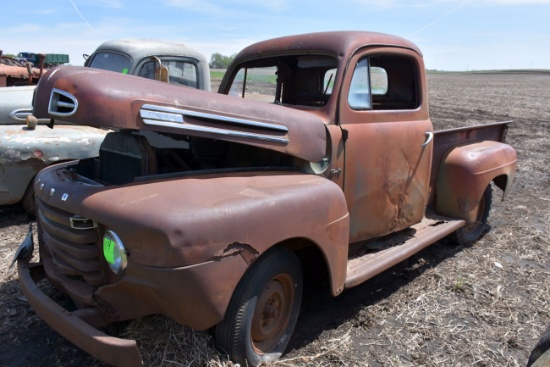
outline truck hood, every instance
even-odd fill
[[[313,162],[319,162],[326,154],[327,135],[325,125],[320,118],[312,114],[278,105],[265,103],[168,84],[157,81],[96,69],[63,66],[51,70],[42,77],[37,88],[33,113],[38,118],[46,117],[95,127],[145,130],[230,141],[271,149]]]

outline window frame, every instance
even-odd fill
[[[415,110],[421,107],[422,101],[422,92],[420,84],[421,79],[419,75],[419,65],[408,55],[381,52],[383,53],[374,53],[361,56],[357,61],[353,70],[349,84],[348,95],[346,100],[348,107],[354,111],[398,111]],[[365,61],[367,64],[368,72],[366,76],[368,85],[367,92],[363,94],[369,99],[361,104],[357,97],[353,97],[354,81],[360,67],[366,67],[359,65]],[[381,69],[385,74],[385,87],[381,93],[373,88],[373,69]],[[397,65],[403,69],[407,69],[409,78],[405,79],[400,79]],[[395,95],[400,96],[406,95],[408,99],[401,100],[391,96]],[[381,62],[371,62],[376,58],[384,60]],[[397,107],[401,104],[404,107]]]

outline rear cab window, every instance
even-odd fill
[[[161,58],[162,66],[167,68],[168,70],[169,83],[172,84],[198,88],[198,70],[196,65],[189,61],[173,60]],[[148,61],[141,65],[138,75],[149,79],[157,80],[156,73],[158,70],[159,63],[156,61]]]

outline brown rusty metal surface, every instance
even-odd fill
[[[18,273],[21,286],[26,298],[35,311],[40,315],[42,319],[63,336],[82,349],[108,363],[119,366],[137,366],[142,364],[141,358],[137,349],[136,342],[132,340],[126,340],[108,336],[86,323],[74,314],[64,309],[52,300],[40,290],[33,279],[33,272],[41,271],[39,264],[29,264],[24,261],[18,261]]]
[[[140,265],[130,262],[123,275],[111,281],[106,274],[102,283],[92,286],[74,273],[67,271],[67,264],[73,263],[76,258],[80,263],[96,264],[99,272],[105,274],[110,271],[100,250],[99,230],[79,231],[71,231],[69,225],[63,225],[64,213],[57,211],[39,201],[39,214],[40,220],[39,239],[48,243],[48,251],[41,245],[40,252],[44,269],[50,282],[60,290],[69,295],[76,305],[83,310],[92,307],[98,313],[84,314],[93,325],[101,326],[118,321],[133,319],[147,315],[161,313],[183,324],[198,330],[204,330],[216,324],[222,319],[233,290],[248,266],[241,256],[231,256],[186,267],[160,268]],[[78,258],[74,255],[58,266],[55,253],[60,249],[67,252],[81,251]],[[49,236],[52,230],[50,223],[55,221],[58,227],[54,229],[57,235],[65,241],[62,246]],[[84,247],[97,252],[96,257],[83,256]],[[80,240],[77,236],[83,238],[95,235],[95,239]],[[62,237],[73,238],[72,242],[67,241]],[[133,252],[134,246],[127,246]]]
[[[354,242],[391,233],[419,222],[423,216],[429,193],[429,180],[431,164],[431,145],[423,149],[421,145],[425,140],[425,133],[432,129],[431,120],[409,121],[363,125],[344,125],[350,136],[350,143],[346,148],[346,164],[345,191],[351,218],[350,241]]]
[[[137,247],[132,253],[132,261],[138,264],[161,267],[179,267],[216,259],[232,243],[246,243],[262,254],[269,246],[295,236],[311,238],[315,243],[340,243],[341,238],[326,239],[327,231],[333,223],[346,220],[347,212],[342,192],[329,180],[311,175],[258,172],[248,177],[186,178],[117,187],[107,186],[75,186],[73,182],[60,179],[55,172],[56,166],[41,172],[35,184],[35,189],[40,199],[53,207],[107,224],[125,241]],[[307,211],[298,210],[304,206],[318,207],[318,214],[312,219]],[[154,242],[155,246],[137,245]],[[62,200],[63,194],[68,194],[66,200]],[[55,189],[55,193],[50,195],[51,189]],[[266,229],[265,223],[271,223]]]
[[[43,72],[43,66],[39,65],[36,67],[32,67],[30,63],[22,63],[10,57],[0,56],[0,81],[2,81],[0,87],[30,84],[37,84]]]
[[[421,222],[405,230],[391,236],[388,236],[365,243],[359,243],[355,245],[358,249],[354,251],[355,255],[351,257],[348,263],[346,282],[345,287],[350,288],[356,286],[395,265],[456,230],[464,225],[464,221],[440,216],[430,213]],[[370,251],[375,248],[378,251]]]
[[[443,161],[453,148],[468,143],[472,143],[484,141],[495,141],[504,143],[510,121],[495,123],[452,129],[442,130],[434,132],[434,156],[432,164],[432,170],[430,181],[430,186],[434,187],[438,177],[440,168]],[[434,200],[432,196],[430,203]]]
[[[340,111],[339,122],[348,132],[349,139],[345,143],[346,160],[345,167],[345,192],[351,219],[350,228],[350,241],[355,242],[387,234],[405,228],[422,220],[429,195],[429,182],[433,145],[421,146],[426,140],[426,133],[434,131],[428,115],[426,84],[423,62],[417,51],[402,49],[399,55],[416,67],[410,73],[418,73],[417,88],[416,92],[420,101],[418,108],[394,110],[354,110],[349,105],[347,99],[353,73],[347,73],[343,80],[341,94],[346,97],[340,99]],[[360,60],[372,55],[389,54],[395,51],[387,47],[372,47],[356,54],[350,60],[350,65],[356,65]]]
[[[336,289],[340,289],[345,277],[345,263],[347,256],[348,230],[348,218],[346,205],[341,190],[331,182],[323,178],[307,175],[281,173],[277,175],[259,172],[249,174],[242,177],[194,178],[178,179],[119,187],[81,186],[60,178],[56,172],[57,166],[42,171],[35,183],[35,190],[41,201],[64,212],[76,214],[103,224],[108,224],[130,248],[131,263],[159,267],[179,267],[218,259],[232,243],[245,243],[261,254],[274,244],[290,238],[307,238],[325,250]],[[311,216],[308,211],[300,210],[304,205],[318,207],[317,216]],[[192,191],[193,195],[181,195]]]
[[[76,67],[64,67],[55,69],[46,74],[38,87],[34,112],[37,117],[50,117],[96,127],[139,129],[203,137],[210,137],[262,147],[285,153],[311,161],[319,161],[326,153],[326,139],[325,126],[320,119],[305,112],[284,108],[280,106],[269,104],[187,88],[183,88],[137,77],[110,72]],[[209,119],[185,115],[184,122],[167,122],[162,126],[152,126],[145,124],[140,115],[140,108],[145,104],[166,107],[174,109],[209,114]],[[80,102],[75,112],[69,116],[63,117],[48,115],[48,106],[53,88],[69,93]],[[257,122],[287,130],[287,132],[272,128],[252,127],[245,124],[224,122],[223,118],[234,118],[251,122]],[[249,137],[234,137],[231,133],[249,134]],[[287,142],[267,141],[272,138],[288,140]],[[174,112],[171,116],[175,114],[184,114],[184,112]],[[189,132],[188,128],[196,129]]]
[[[205,330],[215,325],[221,321],[234,290],[249,265],[239,256],[203,263],[188,267],[174,268],[170,269],[150,267],[130,264],[119,282],[101,287],[94,294],[94,298],[103,308],[108,307],[114,318],[108,318],[110,314],[105,314],[110,322],[121,320],[133,319],[147,315],[160,313],[196,330]]]
[[[442,162],[439,172],[436,188],[435,207],[438,213],[464,219],[470,224],[476,219],[477,209],[484,191],[495,177],[506,176],[506,186],[510,186],[513,179],[516,167],[517,157],[516,151],[510,146],[496,141],[484,141],[457,147],[451,150]]]

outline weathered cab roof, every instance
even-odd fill
[[[251,58],[256,58],[273,54],[278,54],[291,52],[298,53],[320,52],[342,56],[345,58],[354,53],[357,49],[372,46],[389,46],[405,48],[413,51],[422,56],[420,49],[413,43],[403,38],[391,35],[381,33],[361,31],[334,31],[330,32],[322,32],[305,34],[281,37],[259,42],[245,48],[234,58],[238,62]]]
[[[207,62],[207,61],[204,55],[198,51],[182,43],[175,43],[149,39],[117,39],[115,40],[110,40],[103,43],[96,49],[94,53],[102,51],[111,51],[116,50],[131,55],[137,59],[146,58],[152,56],[166,56],[185,55],[196,59],[202,62]]]

